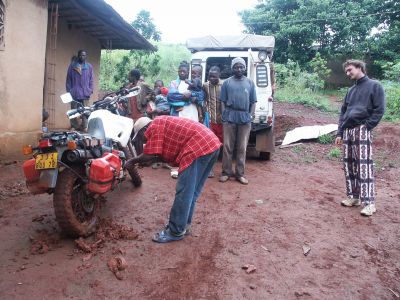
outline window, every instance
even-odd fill
[[[266,66],[264,65],[257,65],[256,70],[256,83],[258,87],[267,87],[268,85],[268,76],[267,72],[268,70]]]
[[[209,69],[213,66],[217,66],[219,67],[221,71],[220,78],[223,80],[228,78],[233,75],[231,67],[231,63],[234,57],[208,57],[206,63],[206,75],[208,75],[209,71]],[[247,57],[242,57],[245,61],[247,66]],[[247,76],[247,67],[246,70],[243,76]],[[207,77],[206,80],[207,82]]]
[[[0,0],[0,50],[3,50],[5,45],[4,40],[4,32],[5,14],[5,0]]]

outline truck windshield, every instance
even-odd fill
[[[220,78],[224,80],[232,76],[231,63],[231,62],[234,57],[208,57],[206,61],[206,71],[205,75],[209,73],[209,69],[213,66],[217,66],[220,68],[221,72]],[[247,66],[248,63],[247,60],[247,57],[242,57],[245,61]],[[247,67],[246,69],[245,76],[247,76]],[[207,77],[206,80],[207,82]]]

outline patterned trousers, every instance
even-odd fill
[[[375,202],[374,168],[372,157],[372,138],[371,131],[367,129],[365,125],[361,125],[354,128],[344,130],[343,135],[343,158],[346,183],[346,192],[348,197],[351,198],[360,199],[363,204],[371,204]]]

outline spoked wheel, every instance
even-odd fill
[[[76,170],[65,169],[64,171],[59,174],[53,200],[56,218],[59,225],[65,234],[72,237],[83,236],[87,236],[91,234],[95,231],[100,207],[99,201],[86,191],[85,182],[75,173],[84,174],[84,172]]]

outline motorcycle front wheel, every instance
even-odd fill
[[[66,169],[59,174],[53,198],[53,202],[56,218],[57,221],[63,233],[71,237],[88,236],[96,230],[98,215],[100,208],[99,200],[88,193],[84,182],[77,174],[84,176],[84,169]]]

